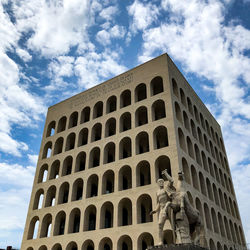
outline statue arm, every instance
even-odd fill
[[[155,209],[156,210],[151,211],[150,214],[151,215],[159,211],[160,210],[160,206],[159,201],[157,196],[157,205]]]

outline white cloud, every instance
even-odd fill
[[[17,47],[16,52],[20,57],[21,58],[26,62],[30,61],[31,59],[32,61],[32,57],[27,50],[24,50],[20,48],[18,48]]]
[[[36,166],[38,159],[38,155],[34,155],[28,154],[28,158],[31,164],[35,166]]]
[[[118,12],[118,8],[115,6],[110,6],[106,8],[105,8],[100,12],[99,16],[108,21],[111,21],[117,13]]]

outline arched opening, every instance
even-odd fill
[[[113,250],[113,244],[111,239],[107,237],[106,237],[102,239],[99,244],[99,249],[97,250]]]
[[[176,101],[175,104],[175,113],[177,120],[181,123],[183,123],[182,119],[181,110],[179,105]]]
[[[219,228],[216,214],[214,208],[211,209],[211,214],[213,225],[214,232],[219,234]]]
[[[236,240],[236,236],[234,231],[234,227],[231,220],[229,220],[229,222],[230,230],[233,241],[233,242],[237,244]]]
[[[68,182],[64,182],[60,187],[59,191],[58,200],[58,204],[63,204],[68,202],[69,188],[69,184]]]
[[[219,201],[218,192],[216,187],[214,183],[212,186],[213,186],[213,194],[215,202],[217,206],[220,206]]]
[[[127,198],[124,198],[119,202],[118,207],[118,226],[123,226],[132,225],[132,204],[131,200]]]
[[[102,182],[102,194],[108,194],[114,192],[114,172],[111,170],[106,171],[103,175]]]
[[[192,119],[190,121],[191,126],[191,130],[193,137],[197,139],[197,134],[195,125]]]
[[[58,243],[56,244],[52,247],[52,250],[62,250],[62,246]]]
[[[63,145],[64,140],[63,137],[59,137],[56,141],[54,147],[54,155],[61,153],[62,153]]]
[[[130,129],[131,129],[131,114],[128,112],[124,113],[122,116],[121,114],[120,121],[120,132],[126,131]]]
[[[185,107],[186,105],[186,97],[183,90],[181,89],[183,88],[180,88],[180,92],[181,102]]]
[[[198,178],[197,173],[194,166],[192,164],[191,166],[191,173],[192,179],[193,187],[199,191],[199,189]]]
[[[240,237],[237,225],[238,224],[234,223],[234,228],[237,240],[237,242],[240,246],[241,244]]]
[[[49,177],[49,180],[58,178],[59,177],[60,165],[60,161],[58,160],[56,160],[52,163]]]
[[[82,152],[79,153],[76,158],[75,172],[77,172],[85,170],[86,160],[86,153],[82,151]]]
[[[149,143],[148,134],[146,132],[143,132],[139,133],[136,137],[136,154],[140,154],[144,153],[149,152]]]
[[[208,157],[208,163],[210,175],[213,177],[215,177],[214,170],[211,159]]]
[[[65,233],[65,229],[66,213],[64,211],[60,211],[56,216],[55,220],[54,233],[53,235],[55,236],[58,235],[63,235]]]
[[[89,155],[89,168],[93,168],[99,166],[100,164],[100,149],[97,147],[96,147],[92,149]]]
[[[222,192],[219,188],[219,192],[220,204],[222,209],[225,210],[225,205],[222,193]]]
[[[117,100],[116,96],[112,96],[107,100],[106,107],[106,113],[110,113],[116,111],[117,105]]]
[[[218,220],[220,228],[220,232],[222,237],[225,237],[225,232],[224,225],[221,214],[220,213],[219,211],[218,214]]]
[[[211,239],[210,238],[209,245],[209,249],[212,250],[216,250],[216,247],[213,240]]]
[[[196,161],[201,167],[202,165],[201,160],[200,151],[197,145],[196,144],[194,145],[195,151]]]
[[[84,231],[91,231],[96,229],[96,207],[93,205],[91,205],[87,207],[85,211],[84,218]]]
[[[202,133],[199,127],[197,127],[198,137],[199,143],[203,146],[204,146],[203,137],[202,138]]]
[[[85,145],[88,143],[88,130],[87,128],[83,128],[79,133],[78,142],[78,147]]]
[[[66,116],[62,116],[64,117],[60,118],[59,123],[58,121],[57,133],[64,131],[66,128],[66,124],[67,120]]]
[[[224,215],[224,223],[226,231],[227,238],[230,240],[231,240],[231,237],[228,223],[227,219]]]
[[[43,154],[42,157],[43,159],[48,158],[51,156],[52,146],[52,142],[50,141],[46,143],[43,150]]]
[[[100,117],[103,115],[103,102],[100,101],[96,103],[93,109],[93,119]]]
[[[83,243],[82,248],[82,250],[94,250],[95,246],[94,248],[94,242],[91,240],[87,240]]]
[[[56,191],[56,187],[53,185],[54,186],[50,186],[46,193],[45,207],[47,207],[54,206],[55,204]]]
[[[163,81],[162,77],[158,76],[152,79],[150,84],[151,88],[151,96],[153,96],[163,92],[164,91],[163,88]]]
[[[182,170],[184,174],[184,181],[185,181],[189,184],[191,185],[191,183],[190,170],[187,162],[185,158],[182,158]]]
[[[193,108],[192,103],[189,97],[187,97],[187,101],[188,109],[191,115],[193,115]]]
[[[204,178],[201,172],[199,172],[199,177],[200,187],[201,193],[206,196],[207,196],[206,187],[205,183]]]
[[[90,107],[86,107],[82,110],[81,115],[81,124],[89,121],[90,119]]]
[[[155,173],[156,181],[160,178],[162,178],[162,171],[166,169],[169,175],[172,176],[171,167],[171,165],[169,157],[168,157],[164,155],[163,155],[161,156],[160,156],[156,159],[155,164]]]
[[[78,120],[78,112],[74,112],[70,115],[68,128],[71,128],[77,126]]]
[[[135,125],[136,127],[141,126],[148,123],[148,119],[147,108],[144,106],[142,106],[138,108],[135,113]]]
[[[120,237],[117,244],[117,250],[133,250],[133,246],[131,238],[127,235],[124,235]]]
[[[168,135],[167,128],[164,126],[160,126],[156,128],[153,133],[154,139],[154,149],[158,149],[169,146],[168,139]]]
[[[209,172],[208,170],[208,166],[206,157],[204,152],[202,151],[201,150],[202,160],[203,166],[206,171]]]
[[[98,123],[94,125],[92,129],[91,142],[97,141],[101,139],[102,133],[102,127],[101,123]]]
[[[40,169],[39,172],[38,179],[38,183],[46,182],[47,178],[48,170],[48,164],[43,164]]]
[[[112,142],[111,142],[107,144],[104,149],[104,164],[110,163],[115,161],[115,144]]]
[[[204,210],[206,225],[207,229],[212,230],[212,227],[211,218],[208,206],[205,202],[204,205]]]
[[[194,154],[193,145],[190,138],[187,136],[186,140],[187,142],[187,147],[189,156],[193,158],[194,160]]]
[[[98,195],[98,176],[95,174],[94,174],[90,176],[87,182],[87,187],[86,198],[94,197]]]
[[[78,247],[76,243],[75,242],[71,242],[67,245],[66,250],[78,250]]]
[[[119,174],[119,183],[118,187],[119,191],[126,190],[132,188],[132,172],[130,167],[128,166],[124,166],[120,169]]]
[[[136,186],[142,186],[151,184],[151,180],[150,165],[148,161],[142,161],[137,165],[136,170]]]
[[[194,112],[195,118],[198,123],[200,123],[199,116],[199,114],[196,106],[194,104]]]
[[[131,157],[131,139],[128,137],[126,137],[122,139],[119,144],[119,159],[123,159],[126,158]]]
[[[125,92],[124,90],[120,96],[120,108],[121,108],[131,105],[131,91],[129,90],[125,90]]]
[[[28,235],[27,239],[29,240],[30,239],[36,239],[38,235],[39,222],[39,218],[36,216],[32,218],[29,225]]]
[[[55,132],[55,128],[56,124],[55,121],[51,121],[53,122],[50,122],[47,128],[47,130],[46,137],[53,136]]]
[[[178,91],[178,87],[176,82],[174,78],[172,78],[172,87],[174,95],[178,98],[179,96]]]
[[[194,207],[194,203],[193,198],[190,192],[188,190],[187,192],[187,196],[190,204]]]
[[[204,136],[204,141],[205,147],[208,153],[209,151],[210,153],[210,149],[209,148],[207,136],[204,134],[203,138]]]
[[[70,133],[72,134],[69,134],[67,138],[66,143],[65,151],[68,151],[74,149],[75,145],[75,137],[76,137],[75,133]]]
[[[37,209],[41,209],[43,204],[44,192],[44,190],[43,189],[39,189],[36,193],[34,200],[33,209],[33,210]]]
[[[74,201],[82,200],[83,192],[83,186],[84,184],[82,179],[80,178],[78,178],[73,184],[72,196],[71,200]]]
[[[142,233],[138,238],[137,245],[137,250],[144,250],[148,249],[153,246],[154,246],[154,240],[151,234],[144,232],[146,233]]]
[[[202,206],[200,201],[197,197],[195,200],[195,206],[196,208],[199,212],[201,216],[203,222],[204,224],[204,215]]]
[[[200,112],[200,118],[201,124],[203,128],[204,130],[205,128],[205,124],[204,119],[202,114]]]
[[[213,157],[214,159],[215,157],[215,156],[212,142],[210,140],[209,142],[210,150]]]
[[[142,223],[146,223],[154,221],[153,220],[152,214],[151,216],[150,213],[152,210],[152,201],[151,197],[147,194],[142,194],[137,200],[137,222],[138,224]]]
[[[183,115],[184,125],[187,130],[190,131],[190,126],[188,117],[185,111],[183,111]]]
[[[100,228],[103,229],[108,228],[112,228],[113,226],[113,210],[114,212],[113,204],[110,202],[106,202],[102,205],[101,210],[100,218],[101,218],[100,224]]]
[[[214,201],[213,196],[213,194],[211,184],[208,178],[206,178],[206,184],[207,188],[208,196],[211,201]]]
[[[71,212],[69,216],[69,222],[68,229],[68,233],[78,233],[80,228],[80,221],[81,213],[79,208],[74,208]]]
[[[165,104],[163,100],[159,100],[155,101],[152,105],[152,121],[155,121],[166,117]]]
[[[62,176],[70,175],[72,171],[72,164],[73,160],[72,156],[67,156],[64,161],[63,164],[62,172]]]
[[[186,148],[185,139],[184,135],[181,129],[179,128],[178,127],[178,132],[179,144],[182,150],[186,152]]]
[[[147,98],[147,96],[146,85],[143,83],[139,84],[135,89],[135,102],[138,102]]]
[[[48,215],[45,215],[42,221],[40,236],[40,238],[49,237],[50,237],[50,232],[51,228],[52,218],[51,214],[46,214]]]
[[[218,173],[218,169],[215,163],[214,163],[214,173],[215,173],[215,177],[218,183],[222,183],[220,182],[219,173]],[[224,183],[223,183],[224,184]],[[224,185],[223,185],[224,186]]]
[[[116,122],[115,118],[111,118],[106,122],[105,129],[105,137],[107,137],[112,136],[116,134]]]

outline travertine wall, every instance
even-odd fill
[[[156,204],[156,181],[165,167],[176,181],[179,170],[184,170],[187,190],[191,202],[202,213],[206,230],[206,238],[211,249],[231,249],[234,245],[238,249],[245,245],[245,241],[221,133],[219,126],[172,62],[170,58],[165,54],[108,81],[49,108],[45,125],[39,158],[23,237],[22,250],[40,249],[66,250],[81,249],[87,250],[96,249],[100,250],[117,249],[143,249],[157,242],[157,216],[152,217],[148,214]],[[168,222],[165,227],[165,241],[170,243],[172,238]]]

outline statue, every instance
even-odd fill
[[[173,234],[174,244],[187,244],[194,243],[204,247],[205,243],[204,228],[202,222],[201,217],[198,210],[192,207],[188,199],[187,194],[183,187],[183,173],[178,173],[178,182],[176,188],[173,185],[173,181],[172,177],[168,175],[167,170],[164,170],[162,173],[167,179],[168,182],[166,191],[164,188],[164,180],[159,178],[158,183],[160,188],[157,192],[157,205],[156,209],[151,212],[151,214],[155,213],[159,210],[159,217],[158,221],[159,229],[159,236],[160,240],[159,245],[163,245],[163,227],[167,219],[169,220],[172,228]],[[193,241],[190,234],[195,234],[196,236]]]

